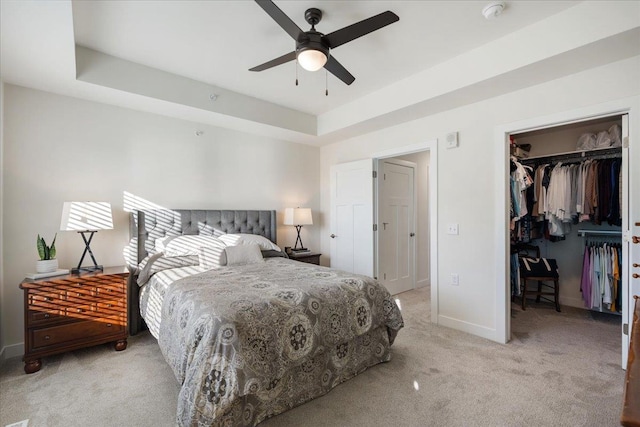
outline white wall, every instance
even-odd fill
[[[331,165],[370,157],[374,153],[439,138],[440,144],[438,159],[438,282],[430,285],[439,287],[437,305],[439,323],[500,341],[505,338],[496,335],[497,316],[496,299],[497,289],[506,285],[496,281],[497,273],[506,262],[496,259],[496,246],[505,243],[496,238],[497,200],[504,195],[495,193],[495,168],[504,168],[494,160],[496,139],[494,133],[497,126],[522,120],[580,108],[640,94],[640,57],[634,57],[494,98],[330,145],[321,148],[321,203],[323,212],[329,213],[329,169]],[[459,131],[459,148],[445,149],[444,136],[450,131]],[[327,254],[330,244],[328,226],[321,230],[323,252]],[[459,235],[446,235],[447,223],[459,223]],[[451,286],[448,279],[452,273],[459,273],[460,286]],[[636,150],[630,164],[640,164],[640,150]],[[631,140],[640,141],[640,130],[634,126]],[[438,85],[433,81],[425,81],[423,85]],[[640,212],[640,206],[635,206],[636,212]]]
[[[48,241],[58,232],[56,244],[60,268],[73,267],[78,262],[84,246],[78,233],[58,231],[63,201],[107,201],[112,204],[115,230],[98,232],[91,246],[98,262],[107,266],[124,264],[122,250],[128,239],[128,215],[123,209],[123,195],[127,192],[150,202],[169,208],[230,209],[274,209],[278,211],[278,244],[292,246],[296,237],[293,227],[281,226],[284,207],[305,206],[319,213],[319,148],[259,137],[243,133],[57,95],[6,84],[5,89],[3,177],[4,181],[3,241],[6,250],[3,257],[1,323],[3,349],[7,345],[11,356],[21,351],[23,328],[22,296],[18,286],[25,274],[34,270],[37,256],[35,242],[38,232]],[[302,238],[311,247],[319,248],[319,227],[304,227]],[[202,136],[195,136],[196,129],[203,130]]]
[[[429,186],[429,173],[430,151],[423,151],[416,153],[396,157],[397,159],[404,160],[416,163],[417,189],[417,207],[416,230],[416,287],[421,287],[429,285],[430,273],[429,265],[430,259],[429,244],[430,246],[429,233],[429,196],[428,192]]]

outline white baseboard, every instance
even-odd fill
[[[416,283],[416,288],[418,288],[425,287],[430,285],[430,278],[425,278],[427,279],[418,280]]]
[[[0,366],[3,365],[6,360],[16,357],[22,356],[24,353],[24,343],[18,343],[16,344],[10,345],[3,347],[0,353]]]
[[[456,319],[441,315],[438,315],[438,325],[444,326],[461,331],[497,342],[504,343],[504,339],[497,337],[497,331],[494,329]]]

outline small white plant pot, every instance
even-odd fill
[[[46,273],[55,272],[58,268],[58,261],[57,259],[54,259],[50,260],[38,260],[36,263],[36,272],[39,273]]]

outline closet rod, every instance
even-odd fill
[[[570,160],[577,161],[587,158],[596,158],[600,159],[621,157],[622,151],[620,147],[598,149],[587,151],[579,151],[560,153],[551,155],[535,156],[518,159],[519,162],[524,163],[531,161],[535,161],[535,163],[541,163],[547,161],[549,162],[566,161]]]
[[[605,236],[622,236],[622,232],[621,231],[611,230],[595,230],[579,229],[578,231],[578,235],[583,237],[589,235],[598,236],[596,235]]]

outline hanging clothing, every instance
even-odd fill
[[[616,311],[620,311],[621,291],[619,284],[620,276],[621,245],[603,242],[593,243],[586,244],[584,249],[582,273],[580,284],[580,288],[585,307],[591,309]]]
[[[534,171],[517,161],[513,161],[513,171],[511,175],[511,193],[512,219],[511,230],[516,231],[516,241],[528,241],[532,238],[531,233],[538,228],[535,224],[524,224],[522,231],[516,221],[544,222],[543,234],[553,241],[562,240],[570,232],[572,224],[588,221],[598,224],[605,222],[617,226],[621,226],[621,172],[621,158],[611,159],[590,159],[577,163],[564,164],[560,161],[554,165],[546,164],[539,165]]]

